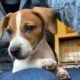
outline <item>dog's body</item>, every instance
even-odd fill
[[[27,9],[22,10],[14,13],[11,13],[6,16],[2,22],[1,26],[3,30],[4,25],[5,26],[7,26],[7,29],[10,36],[10,44],[8,50],[9,53],[11,57],[14,57],[15,59],[12,72],[14,72],[28,68],[40,68],[45,67],[47,68],[51,66],[55,69],[57,67],[57,63],[55,59],[54,53],[53,52],[47,43],[44,30],[45,28],[46,23],[48,25],[48,29],[53,33],[56,31],[56,27],[55,23],[56,25],[55,19],[51,16],[53,16],[53,14],[51,10],[46,8],[35,8],[31,10]],[[67,77],[69,77],[68,73],[63,69],[57,68],[57,72],[56,72],[60,77],[64,77],[62,76],[63,74]]]
[[[54,55],[52,51],[48,45],[46,41],[47,40],[42,40],[39,44],[38,46],[37,44],[37,47],[33,54],[31,55],[27,58],[23,60],[18,60],[17,58],[14,62],[14,65],[13,72],[24,69],[29,68],[42,68],[44,65],[48,64],[48,60],[52,60],[51,61],[53,60],[54,61],[54,65],[56,65],[57,62],[55,60]],[[47,55],[44,54],[45,52],[46,54]]]

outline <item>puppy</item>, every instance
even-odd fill
[[[13,68],[12,72],[16,72],[24,69],[31,68],[43,68],[43,67],[50,70],[55,70],[57,75],[62,79],[65,78],[69,78],[69,76],[66,70],[63,69],[58,67],[56,62],[55,57],[53,52],[47,43],[45,33],[45,27],[47,26],[50,32],[54,33],[52,34],[56,33],[56,27],[57,29],[56,25],[57,27],[56,22],[56,20],[54,16],[53,12],[50,8],[46,8],[36,7],[32,9],[25,9],[18,11],[14,13],[10,13],[5,16],[0,25],[0,29],[1,37],[4,29],[5,28],[7,28],[7,31],[9,35],[10,44],[8,50],[10,56],[15,58],[15,60],[13,64]]]

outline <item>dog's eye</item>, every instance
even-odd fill
[[[24,28],[24,32],[29,31],[34,31],[35,28],[37,28],[33,25],[25,25]]]
[[[12,33],[12,29],[9,29],[8,27],[7,31],[10,35]]]

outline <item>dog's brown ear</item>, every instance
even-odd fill
[[[54,15],[54,13],[52,9],[50,8],[38,7],[34,7],[32,11],[35,13],[40,14],[38,15],[42,15],[41,16],[45,22],[45,26],[47,23],[48,28],[50,32],[55,33],[57,32],[57,21]]]
[[[13,13],[8,13],[0,22],[0,39],[2,37],[4,29],[5,28],[7,27],[10,17],[12,14]]]

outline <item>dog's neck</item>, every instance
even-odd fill
[[[13,68],[12,72],[17,72],[17,71],[29,68],[41,68],[41,64],[39,62],[40,58],[41,59],[47,58],[45,59],[50,58],[52,58],[50,57],[54,58],[54,56],[53,52],[49,46],[45,38],[43,39],[42,39],[38,45],[36,47],[32,54],[32,55],[27,58],[23,60],[21,60],[15,59],[13,66]],[[50,54],[49,55],[49,53],[50,53]]]

